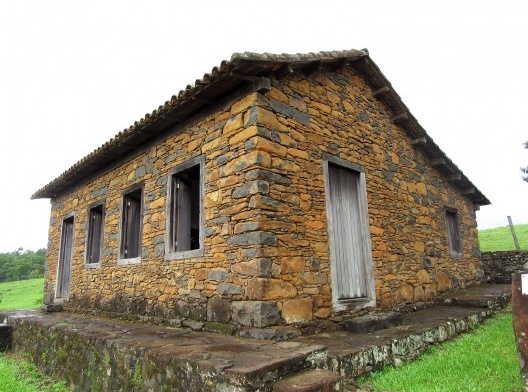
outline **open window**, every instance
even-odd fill
[[[127,264],[136,263],[140,261],[142,222],[142,205],[143,193],[142,186],[129,191],[123,195],[122,204],[121,229],[119,258],[122,264]]]
[[[95,267],[100,265],[102,246],[103,233],[104,215],[104,208],[102,203],[89,209],[88,214],[88,227],[86,243],[86,247],[85,262],[87,267]]]
[[[449,245],[451,254],[461,254],[462,252],[461,242],[460,238],[458,220],[458,215],[456,210],[450,209],[446,209],[445,213],[446,217],[446,221]]]
[[[203,209],[203,157],[199,157],[176,167],[169,172],[168,195],[167,245],[167,249],[168,258],[180,258],[197,256],[203,253],[203,225],[202,221]]]

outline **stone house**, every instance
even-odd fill
[[[364,49],[291,55],[237,53],[180,93],[87,156],[35,193],[32,198],[51,198],[51,214],[44,304],[62,304],[66,310],[156,320],[199,320],[256,327],[331,320],[337,316],[383,310],[433,300],[437,294],[477,283],[482,279],[475,210],[490,203],[426,133]]]

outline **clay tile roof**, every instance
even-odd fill
[[[32,198],[49,198],[59,196],[78,184],[88,180],[98,173],[119,162],[124,156],[131,154],[141,146],[161,136],[171,128],[233,93],[252,84],[254,91],[259,89],[259,83],[265,83],[265,78],[271,75],[280,77],[290,72],[299,71],[308,73],[326,66],[352,65],[367,81],[373,89],[377,98],[383,101],[394,114],[393,121],[403,128],[417,147],[422,149],[434,166],[458,186],[477,205],[485,205],[491,203],[469,180],[433,141],[410,112],[390,83],[370,57],[367,49],[361,50],[325,51],[316,53],[296,54],[278,54],[245,52],[232,54],[230,61],[223,61],[200,79],[195,80],[194,85],[189,85],[156,109],[116,135],[111,139],[76,163],[56,178],[33,194]]]

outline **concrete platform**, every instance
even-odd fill
[[[117,319],[102,319],[62,312],[45,314],[38,311],[1,312],[0,321],[13,326],[12,351],[19,354],[25,353],[45,372],[68,381],[76,391],[252,391],[295,390],[304,391],[347,390],[345,381],[404,359],[415,359],[431,345],[451,339],[479,324],[493,313],[494,309],[505,304],[512,293],[509,285],[483,285],[458,294],[456,298],[472,298],[470,307],[458,301],[449,301],[444,305],[401,315],[403,324],[378,331],[361,333],[345,331],[299,336],[287,341],[258,340],[185,329],[125,322]],[[484,297],[486,305],[472,301]]]

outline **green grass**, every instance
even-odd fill
[[[11,282],[4,283],[0,283],[0,310],[30,309],[39,307],[42,302],[44,286],[44,278],[38,278],[40,279],[35,279]]]
[[[512,318],[511,313],[501,313],[470,334],[463,335],[454,341],[435,346],[415,362],[405,364],[398,368],[387,368],[380,372],[374,373],[370,378],[361,378],[360,383],[377,391],[422,392],[480,391],[509,392],[521,391],[522,386],[512,324]]]
[[[516,250],[509,226],[496,228],[483,230],[479,230],[479,239],[481,251],[507,251]],[[521,250],[528,250],[528,224],[523,224],[514,226],[516,234]]]
[[[58,382],[44,375],[37,370],[35,366],[26,361],[15,358],[13,356],[0,353],[0,392],[14,391],[21,392],[65,392],[69,391],[64,382]]]

